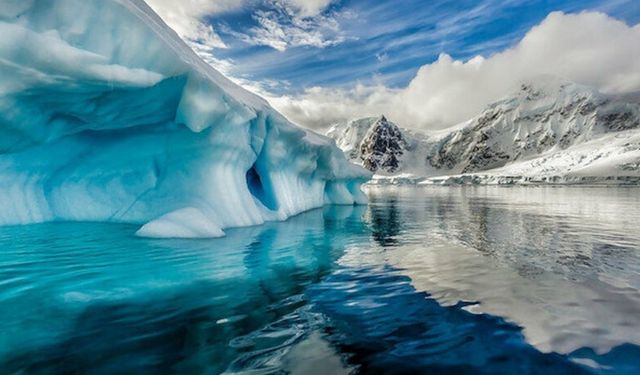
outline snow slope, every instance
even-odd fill
[[[395,172],[376,170],[376,181],[417,181],[428,177],[428,182],[453,183],[468,182],[479,183],[576,182],[597,180],[624,181],[635,181],[640,175],[640,101],[637,97],[617,97],[604,95],[592,89],[551,77],[537,79],[535,84],[524,84],[513,94],[489,106],[479,115],[466,122],[445,131],[423,134],[400,129],[404,142],[411,146],[406,149]],[[334,137],[348,133],[349,124],[335,124],[328,135]],[[361,149],[367,141],[364,137],[347,141],[358,143]],[[343,137],[336,142],[343,148],[348,139]],[[362,162],[362,154],[350,155],[356,161]],[[349,144],[346,148],[359,149]]]
[[[0,201],[0,225],[21,224],[58,220],[118,221],[144,224],[138,234],[157,237],[198,237],[223,235],[223,228],[259,224],[267,220],[280,220],[326,203],[352,204],[366,200],[359,187],[370,174],[348,162],[330,140],[293,126],[262,99],[237,86],[205,63],[141,0],[7,0],[0,6]]]

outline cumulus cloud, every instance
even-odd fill
[[[311,88],[297,96],[276,96],[261,92],[279,110],[293,121],[305,126],[320,129],[332,122],[384,113],[402,126],[426,129],[445,128],[477,115],[487,104],[499,99],[517,86],[520,82],[532,80],[541,75],[551,75],[592,86],[606,93],[627,93],[640,90],[640,24],[631,26],[601,13],[589,12],[570,14],[556,12],[548,15],[545,20],[533,28],[513,47],[486,58],[478,56],[466,61],[458,61],[443,53],[435,62],[422,66],[407,87],[400,89],[392,89],[382,85],[372,86],[357,85],[351,89]]]

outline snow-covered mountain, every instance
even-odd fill
[[[199,58],[142,0],[3,1],[0,10],[0,211],[0,225],[21,224],[58,220],[114,221],[144,224],[138,235],[172,237],[221,236],[224,228],[259,224],[267,220],[279,220],[326,203],[352,203],[366,201],[359,185],[370,177],[364,169],[351,165],[329,139],[296,127],[269,106],[267,102],[237,86]]]
[[[418,132],[401,128],[382,115],[378,117],[371,117],[335,124],[327,131],[326,135],[335,140],[337,145],[353,163],[359,164],[371,171],[381,175],[392,175],[409,171],[425,171],[425,160],[433,145],[429,143],[427,135]]]
[[[337,140],[338,146],[342,148],[349,158],[357,160],[367,169],[371,171],[378,171],[395,172],[399,167],[401,157],[407,149],[407,144],[399,128],[394,124],[388,121],[384,116],[377,118],[370,118],[353,121],[345,127],[334,127],[328,133],[329,136]]]
[[[413,176],[413,178],[430,177],[432,181],[453,181],[445,178],[434,179],[434,176],[473,175],[475,182],[500,182],[507,178],[512,182],[537,181],[549,180],[557,182],[596,178],[640,177],[640,101],[637,96],[619,97],[604,95],[590,88],[561,80],[547,77],[532,84],[523,84],[517,92],[489,106],[479,115],[466,122],[444,131],[425,133],[396,128],[404,147],[397,167],[392,170],[365,164],[362,149],[369,148],[370,138],[360,135],[377,132],[379,137],[385,137],[385,133],[377,131],[372,118],[333,125],[327,135],[335,139],[338,146],[347,152],[348,157],[380,175]]]

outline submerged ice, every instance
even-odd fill
[[[259,224],[269,220],[279,220],[326,203],[351,204],[365,201],[359,185],[370,177],[365,171],[348,163],[336,146],[323,137],[295,127],[260,98],[235,85],[196,56],[141,0],[70,0],[40,1],[8,0],[0,9],[0,138],[0,225],[21,224],[58,220],[109,221],[141,223],[140,235],[162,237],[222,236],[224,228]]]

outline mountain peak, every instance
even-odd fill
[[[406,143],[400,129],[394,124],[388,121],[384,115],[381,115],[379,119],[375,121],[368,130],[364,138],[360,144],[360,157],[365,168],[374,172],[380,170],[387,172],[395,172],[400,166],[400,158],[403,154],[406,147]]]
[[[383,115],[354,120],[328,133],[347,154],[350,159],[379,174],[411,173],[417,175],[473,173],[522,164],[531,160],[531,171],[518,170],[528,175],[569,173],[607,160],[611,168],[602,170],[614,176],[623,173],[637,176],[637,148],[628,146],[637,141],[625,141],[626,137],[640,137],[640,98],[610,96],[591,87],[550,76],[520,82],[510,94],[486,107],[483,111],[468,121],[445,131],[424,133],[399,128]],[[611,143],[615,145],[601,150],[588,151],[586,144],[591,142]],[[547,158],[550,153],[563,156]]]

